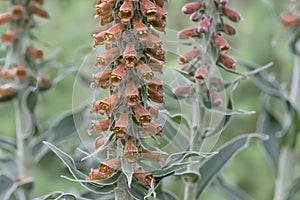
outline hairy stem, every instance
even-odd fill
[[[296,157],[296,152],[294,144],[293,146],[283,146],[281,149],[281,154],[280,152],[278,171],[275,186],[274,196],[274,200],[283,200],[285,196],[287,191],[286,190],[289,186],[292,180],[294,172],[295,161]],[[300,82],[300,56],[296,54],[294,56],[294,65],[292,78],[291,82],[290,93],[290,100],[294,103],[296,103],[298,98],[299,92],[300,86],[299,88]],[[293,138],[293,135],[288,136]]]
[[[204,141],[203,132],[202,134],[204,116],[205,114],[205,110],[202,105],[201,99],[197,99],[194,104],[197,111],[199,112],[194,112],[193,121],[193,125],[194,125],[191,133],[190,148],[191,151],[200,152],[201,147]],[[186,179],[185,180],[184,200],[187,200],[196,199],[197,188],[197,184],[195,184],[192,180]],[[197,164],[191,165],[188,167],[187,171],[198,173],[199,165],[200,167],[200,161],[198,157],[197,159]],[[196,92],[196,94],[201,94],[201,90],[200,85],[197,85]],[[194,158],[190,158],[190,161],[196,160]]]
[[[123,174],[122,174],[119,179],[117,183],[117,188],[115,190],[115,200],[133,200],[132,196],[129,194],[128,190],[128,186],[126,178],[127,177]]]
[[[23,95],[22,93],[18,95],[18,96],[14,103],[15,109],[16,129],[17,151],[17,160],[19,176],[19,181],[22,182],[27,181],[31,181],[32,179],[30,171],[32,164],[31,153],[29,145],[29,138],[27,134],[26,133],[28,126],[27,128],[27,123],[26,123],[28,120],[25,114],[25,109],[23,103]],[[21,199],[28,200],[32,199],[33,188],[31,187],[23,187],[22,190],[22,195]]]

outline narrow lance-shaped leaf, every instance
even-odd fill
[[[43,143],[48,146],[60,159],[67,167],[69,171],[75,179],[74,181],[78,182],[84,187],[87,189],[96,193],[105,194],[113,192],[114,188],[115,188],[115,184],[119,177],[120,173],[116,173],[109,178],[103,180],[95,181],[85,181],[86,175],[80,171],[76,168],[74,160],[67,154],[59,149],[54,145],[50,143],[46,142]]]
[[[228,199],[233,200],[253,200],[249,195],[239,188],[233,186],[228,184],[223,178],[219,177],[218,176],[214,182],[213,181],[213,186],[216,187],[222,191],[228,198]]]
[[[277,172],[278,167],[279,157],[281,145],[281,140],[277,135],[278,132],[282,131],[282,125],[272,112],[270,107],[268,98],[262,98],[262,102],[264,102],[264,105],[263,110],[259,118],[258,122],[257,131],[265,134],[269,136],[269,140],[264,140],[262,141],[262,145],[271,163],[275,173]]]
[[[212,181],[216,178],[227,163],[239,153],[239,152],[247,147],[251,138],[254,138],[267,139],[266,135],[254,133],[252,134],[248,134],[238,137],[227,143],[222,147],[220,148],[219,153],[214,156],[210,158],[201,166],[199,170],[201,177],[197,183],[197,189],[198,187],[197,195],[197,199],[201,195],[205,188],[209,186]]]

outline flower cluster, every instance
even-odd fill
[[[208,87],[206,89],[207,98],[211,104],[217,106],[221,104],[222,100],[218,92],[218,91],[222,85],[222,80],[214,76],[210,76],[212,69],[216,65],[220,66],[227,70],[234,70],[236,67],[236,63],[234,59],[228,55],[228,53],[230,46],[226,40],[222,35],[224,33],[228,35],[235,35],[236,31],[233,26],[224,22],[226,17],[230,22],[238,22],[242,19],[239,13],[231,8],[227,7],[228,0],[215,0],[214,4],[206,1],[191,2],[186,4],[182,7],[182,12],[185,14],[190,15],[190,20],[198,23],[198,27],[188,27],[178,32],[178,38],[184,40],[192,38],[199,41],[199,45],[194,47],[195,48],[183,54],[179,60],[179,64],[182,65],[182,70],[194,77],[194,82],[201,84],[206,83]],[[174,92],[175,94],[181,96],[190,93],[190,88],[186,86],[177,88]]]
[[[133,176],[137,181],[146,186],[150,186],[150,184],[155,184],[155,179],[150,173],[145,171],[137,164],[137,160],[141,159],[153,162],[162,162],[161,155],[156,152],[152,152],[143,147],[140,140],[145,137],[152,136],[162,136],[162,127],[153,119],[157,118],[158,112],[153,103],[163,103],[164,92],[161,80],[154,76],[154,72],[162,73],[162,67],[165,61],[165,52],[162,48],[162,43],[159,37],[159,32],[164,31],[166,24],[166,12],[163,8],[166,0],[99,0],[96,5],[96,16],[100,21],[100,25],[105,25],[113,22],[113,25],[103,31],[94,34],[95,42],[94,47],[105,44],[105,52],[97,55],[96,68],[100,71],[93,75],[93,80],[91,87],[99,87],[105,89],[109,88],[110,96],[101,100],[94,100],[91,112],[97,114],[106,116],[108,119],[103,119],[93,120],[91,127],[88,131],[90,135],[94,133],[108,132],[110,136],[108,138],[102,135],[97,138],[95,148],[109,147],[110,155],[109,160],[101,163],[97,169],[92,169],[87,179],[91,180],[102,179],[109,177],[117,170],[122,168],[122,160],[126,160],[125,164],[134,165],[135,170]]]
[[[0,14],[0,25],[7,23],[10,25],[7,31],[2,34],[1,39],[1,47],[7,51],[7,55],[4,66],[0,68],[0,100],[10,99],[12,97],[16,94],[19,87],[17,87],[18,83],[29,85],[38,85],[40,89],[45,89],[50,86],[50,82],[47,76],[43,75],[37,78],[34,72],[36,71],[35,64],[40,63],[43,58],[43,51],[31,45],[27,42],[32,36],[31,30],[35,27],[35,22],[33,18],[34,15],[44,18],[48,18],[48,13],[42,8],[43,0],[32,0],[28,3],[12,3],[10,10],[5,13]]]

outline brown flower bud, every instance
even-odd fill
[[[238,22],[242,20],[242,18],[240,14],[238,12],[227,7],[222,7],[221,10],[222,10],[222,14],[228,18],[230,20],[234,22]]]
[[[111,80],[111,84],[112,86],[117,87],[120,83],[121,82],[123,77],[126,73],[125,68],[125,64],[123,63],[122,62],[119,66],[112,71],[110,79]]]
[[[148,172],[140,170],[135,170],[134,174],[133,172],[133,177],[140,183],[143,185],[147,186],[151,186],[151,183],[155,185],[156,183],[156,182],[152,174]]]
[[[204,83],[206,78],[208,74],[208,70],[207,66],[203,66],[205,65],[201,66],[196,70],[195,75],[195,79],[198,83],[202,84]]]
[[[135,115],[136,118],[139,123],[144,124],[150,123],[152,118],[151,117],[149,111],[141,105],[139,104],[138,104],[133,107],[133,108]]]
[[[201,9],[202,7],[202,3],[198,2],[192,2],[185,4],[182,8],[182,12],[185,14],[191,14]]]
[[[28,55],[33,58],[36,59],[43,59],[43,52],[42,50],[35,48],[37,47],[32,46],[28,46],[26,50],[27,55]]]
[[[161,154],[157,152],[152,152],[145,149],[142,149],[140,153],[141,153],[141,158],[148,160],[152,162],[163,162],[164,160],[161,156]]]
[[[15,92],[14,89],[13,89],[11,84],[3,84],[5,85],[1,85],[0,88],[0,99],[14,95]]]
[[[190,15],[190,20],[196,22],[198,22],[201,18],[202,15],[197,11],[193,13]]]
[[[109,66],[120,54],[120,49],[117,47],[113,47],[115,48],[112,48],[97,56],[97,61],[95,66],[98,68],[101,68]]]
[[[147,52],[154,58],[160,61],[165,62],[165,53],[166,53],[163,49],[157,48],[147,48]]]
[[[23,17],[23,15],[25,11],[25,9],[23,5],[14,5],[12,8],[11,15],[12,13],[12,18],[15,20],[17,20]]]
[[[15,70],[15,76],[20,80],[24,79],[26,76],[27,72],[25,71],[27,71],[25,67],[22,65],[18,65],[16,69]]]
[[[12,30],[10,30],[6,31],[4,34],[3,32],[1,39],[3,44],[4,43],[12,43],[18,36],[17,32]]]
[[[99,16],[103,15],[107,13],[111,13],[112,11],[112,7],[113,9],[114,5],[106,1],[105,1],[101,3],[96,5],[96,7],[95,5],[97,15]]]
[[[115,134],[117,138],[125,138],[123,137],[127,134],[128,128],[128,115],[125,113],[121,113],[119,117],[115,124],[114,130],[114,134]]]
[[[159,37],[154,34],[150,33],[149,33],[145,39],[145,44],[146,42],[147,48],[161,49],[159,48],[161,48],[161,44],[162,42],[159,38]]]
[[[93,133],[98,133],[108,130],[108,129],[110,125],[110,120],[108,119],[104,120],[94,120],[93,119],[92,124],[90,129],[88,129],[88,134],[91,135]]]
[[[45,75],[41,75],[40,79],[39,80],[40,89],[43,90],[50,88],[51,84],[50,78],[49,77]]]
[[[15,74],[14,70],[10,69],[5,69],[7,68],[1,69],[0,67],[0,78],[5,79],[9,79],[14,78]]]
[[[210,29],[210,24],[211,26],[210,22],[210,18],[206,18],[202,20],[201,20],[199,24],[198,31],[200,33],[208,33]]]
[[[164,94],[163,90],[156,90],[152,88],[148,87],[148,96],[150,100],[151,98],[151,101],[158,103],[164,103],[164,98],[163,100]]]
[[[137,161],[138,153],[138,149],[133,142],[134,141],[128,140],[125,143],[124,152],[124,156],[129,164],[132,164],[136,162]]]
[[[139,0],[140,4],[141,10],[144,16],[146,17],[148,22],[152,21],[156,19],[156,15],[155,15],[157,11],[156,8],[155,4],[149,0]]]
[[[121,167],[121,160],[118,158],[113,158],[115,159],[108,160],[100,164],[98,168],[100,173],[102,173],[107,179],[110,176],[117,170]]]
[[[105,39],[105,37],[104,37],[106,32],[105,31],[101,31],[101,32],[93,34],[93,36],[95,39],[94,47],[99,46],[97,45],[102,45],[104,43]]]
[[[168,0],[155,0],[155,4],[158,6],[163,7],[164,5],[167,1]]]
[[[153,58],[150,58],[149,62],[148,64],[151,69],[155,72],[157,72],[162,73],[162,69],[164,62],[158,60]]]
[[[100,86],[102,88],[107,88],[109,86],[109,82],[112,72],[112,70],[106,70],[106,71],[95,73],[97,74],[93,74],[93,82],[91,84],[91,88],[94,88],[96,86]]]
[[[191,87],[190,85],[186,85],[184,86],[180,86],[174,89],[173,92],[175,95],[179,97],[183,97],[189,94],[191,94]]]
[[[219,106],[222,102],[222,100],[219,94],[214,90],[207,90],[207,97],[209,101],[210,101],[213,106]]]
[[[150,89],[156,91],[160,93],[163,93],[163,82],[159,79],[155,77],[153,77],[150,81],[149,79],[148,85],[148,89]]]
[[[127,64],[126,65],[126,67],[130,68],[134,67],[137,61],[138,61],[137,56],[137,51],[135,49],[134,43],[130,42],[128,44],[127,42],[126,48],[123,53],[123,63]]]
[[[8,22],[11,20],[12,20],[12,14],[10,13],[4,13],[0,14],[0,25]]]
[[[226,34],[231,35],[236,35],[236,29],[232,26],[228,24],[224,24],[225,32]]]
[[[282,13],[281,16],[281,18],[283,26],[288,27],[294,26],[300,23],[300,16],[298,16],[292,13]]]
[[[100,172],[99,169],[91,169],[91,171],[86,179],[87,180],[101,180],[107,178],[107,174],[106,176],[105,174]]]
[[[196,28],[192,27],[188,28],[187,28],[180,30],[182,31],[179,31],[177,35],[179,39],[188,39],[193,36],[197,35],[197,33]]]
[[[120,21],[120,23],[118,23],[111,27],[106,31],[104,36],[105,38],[105,42],[110,43],[115,42],[120,35],[125,29],[124,23],[123,25]]]
[[[224,6],[225,5],[228,3],[228,0],[216,0],[217,3]]]
[[[42,18],[44,18],[48,19],[49,17],[48,12],[44,9],[41,7],[39,7],[34,5],[30,7],[31,12],[36,15]]]
[[[142,41],[146,40],[148,33],[149,33],[148,28],[147,26],[140,21],[140,19],[136,18],[134,18],[133,21],[133,29],[136,37]]]
[[[136,66],[137,72],[138,75],[140,79],[141,79],[147,83],[148,82],[152,79],[154,75],[150,67],[143,62],[141,61],[139,61]]]
[[[110,112],[114,106],[115,106],[119,99],[117,94],[116,94],[109,96],[109,97],[102,100],[98,100],[93,102],[93,107],[91,111],[92,112],[98,113],[102,115],[105,113],[108,117],[110,113]]]
[[[125,98],[127,102],[128,106],[135,106],[138,102],[140,98],[139,97],[139,92],[135,85],[135,83],[131,81],[129,81],[128,83],[127,81],[125,92]]]
[[[219,35],[218,34],[214,34],[212,37],[214,43],[216,48],[220,51],[224,53],[227,53],[230,48],[230,47],[227,41]]]
[[[124,0],[124,1],[120,8],[120,13],[119,11],[118,15],[121,19],[121,22],[125,24],[127,24],[133,16],[134,14],[134,9],[131,1],[129,0]]]
[[[220,53],[218,57],[218,61],[224,65],[226,67],[230,69],[233,69],[233,71],[236,67],[236,63],[234,59],[225,54],[221,53]]]
[[[200,55],[201,51],[198,49],[194,49],[190,51],[185,53],[181,56],[179,60],[179,64],[184,64],[188,63]]]
[[[112,12],[108,13],[107,13],[103,15],[101,15],[100,21],[100,25],[103,26],[114,21],[114,17]],[[109,39],[105,40],[106,43],[109,43],[114,42],[109,40],[111,38],[107,38]],[[117,36],[119,36],[118,34]]]
[[[151,122],[151,123],[144,124],[142,128],[143,128],[141,132],[146,136],[162,136],[163,134],[163,130],[161,126],[159,124]]]
[[[97,149],[104,145],[107,141],[107,138],[103,136],[100,136],[96,138],[95,145],[95,149]]]

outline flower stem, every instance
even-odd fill
[[[203,119],[204,121],[205,110],[202,105],[201,99],[197,99],[194,104],[197,109],[195,109],[200,111],[198,112],[194,112],[193,121],[193,126],[194,124],[191,134],[190,149],[191,151],[200,152],[203,143],[205,138],[202,131],[201,130],[203,127]],[[193,180],[185,179],[185,183],[184,200],[189,200],[193,199],[194,200],[196,199],[197,189],[197,184],[192,181]],[[198,170],[200,166],[200,161],[198,157],[197,159],[198,163],[193,165],[190,165],[187,170],[193,172],[198,173]],[[198,95],[201,94],[201,89],[200,85],[196,85],[196,93],[194,94]],[[190,158],[190,161],[196,160],[194,158]]]
[[[279,163],[276,181],[275,186],[274,196],[274,200],[283,200],[285,196],[287,191],[286,190],[289,186],[293,177],[295,164],[296,154],[295,145],[290,145],[292,146],[284,146],[281,148],[281,152],[279,158]],[[296,103],[298,98],[299,92],[300,86],[299,88],[300,82],[300,56],[296,54],[294,54],[294,65],[292,78],[291,82],[290,93],[290,100],[294,103]],[[294,137],[294,135],[289,135],[289,137]]]
[[[31,151],[30,152],[29,142],[29,138],[27,134],[26,135],[27,128],[26,123],[28,120],[25,114],[25,109],[24,104],[22,99],[23,95],[24,94],[20,93],[14,102],[15,109],[16,129],[17,151],[17,161],[19,176],[19,182],[28,181],[32,179],[31,175],[30,170],[32,166]],[[28,200],[32,199],[33,195],[33,188],[31,187],[23,187],[22,190],[22,195],[21,199]]]
[[[128,190],[128,186],[126,178],[127,177],[123,174],[122,174],[119,179],[117,183],[117,188],[115,190],[115,200],[133,200],[132,196],[129,194]]]

